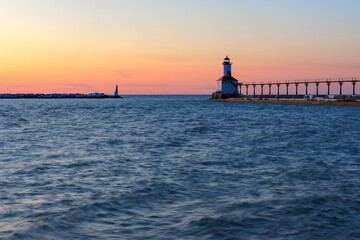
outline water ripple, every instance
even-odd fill
[[[79,99],[39,100],[35,99],[0,101],[0,239],[360,239],[360,158],[359,129],[360,111],[358,107],[284,104],[206,102],[207,96],[128,96],[122,99]]]

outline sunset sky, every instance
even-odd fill
[[[285,80],[332,77],[360,77],[360,0],[304,0],[300,1],[276,0],[123,0],[0,0],[0,93],[35,92],[51,93],[56,92],[64,93],[75,92],[85,93],[96,92],[112,93],[118,83],[120,94],[210,94],[216,87],[216,81],[222,74],[222,60],[228,54],[233,64],[233,75],[242,82]]]

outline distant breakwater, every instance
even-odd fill
[[[87,94],[71,93],[67,94],[63,93],[41,94],[42,93],[37,94],[31,93],[24,93],[26,94],[20,93],[12,94],[6,93],[8,94],[0,94],[0,99],[31,99],[36,98],[43,99],[41,98],[49,99],[70,98],[122,98],[119,96],[110,95],[106,95],[103,93],[93,93]]]

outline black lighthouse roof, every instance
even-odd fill
[[[238,81],[238,80],[234,78],[230,75],[226,75],[228,76],[224,76],[218,79],[217,81],[224,81],[228,80],[235,81],[233,80],[237,81]]]

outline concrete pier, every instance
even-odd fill
[[[328,95],[330,95],[330,90],[331,82],[327,81],[326,83],[328,87]]]
[[[319,82],[315,82],[316,86],[316,95],[319,95],[319,85],[320,83]]]
[[[284,83],[286,84],[286,90],[287,88],[286,92],[286,95],[289,95],[289,85],[291,85],[287,82],[288,83]]]
[[[296,90],[296,95],[298,95],[298,87],[299,83],[296,82],[295,84]]]

